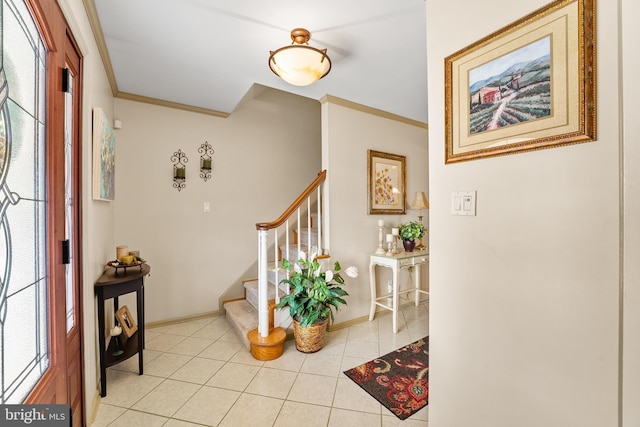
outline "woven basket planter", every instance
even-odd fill
[[[300,327],[300,323],[293,319],[295,344],[298,351],[305,353],[311,353],[316,352],[323,347],[323,342],[328,323],[328,319],[325,319],[322,323],[317,323],[307,327]]]

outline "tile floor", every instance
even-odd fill
[[[412,304],[403,307],[398,317],[398,333],[393,335],[390,312],[379,313],[374,320],[327,333],[323,349],[316,353],[306,354],[296,351],[293,341],[286,341],[283,355],[275,360],[265,362],[254,360],[223,316],[155,328],[147,330],[144,375],[137,375],[137,356],[108,369],[107,396],[102,398],[93,427],[150,427],[229,426],[233,427],[286,426],[381,426],[427,426],[428,406],[402,422],[341,372],[428,335],[428,304],[424,303],[416,307]]]

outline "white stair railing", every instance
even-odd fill
[[[268,247],[273,242],[273,273],[275,277],[275,304],[279,303],[280,299],[278,286],[281,280],[286,277],[286,272],[281,267],[281,259],[286,259],[296,262],[305,249],[307,257],[314,247],[320,256],[325,252],[322,237],[322,205],[321,200],[322,186],[326,178],[326,169],[317,175],[317,177],[293,203],[274,221],[255,224],[258,234],[258,332],[261,337],[265,338],[269,336],[269,303],[268,299],[269,273],[269,266]],[[297,238],[295,254],[291,254],[290,223],[293,216],[295,223]],[[302,231],[305,227],[308,231],[306,238],[306,248],[303,245]],[[284,239],[284,252],[280,248],[280,238]],[[312,234],[317,233],[317,243],[313,244]],[[303,215],[306,215],[306,228],[303,224]],[[314,223],[314,209],[316,214]]]

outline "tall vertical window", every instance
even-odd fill
[[[68,333],[73,328],[75,320],[75,294],[74,271],[75,260],[73,255],[75,251],[73,247],[74,238],[73,234],[74,226],[74,219],[73,210],[74,206],[73,193],[73,140],[72,136],[73,128],[73,77],[70,71],[66,70],[65,74],[67,82],[67,86],[65,94],[65,112],[64,135],[65,159],[65,238],[69,246],[68,254],[69,258],[65,268],[66,300],[66,329]]]
[[[0,388],[0,403],[21,403],[49,366],[47,295],[48,291],[47,262],[45,144],[46,50],[31,15],[22,0],[0,0],[0,42],[1,46],[0,69]]]

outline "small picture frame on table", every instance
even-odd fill
[[[136,332],[138,328],[133,317],[130,312],[127,306],[125,305],[116,311],[115,315],[118,322],[122,329],[125,336],[129,338]]]

